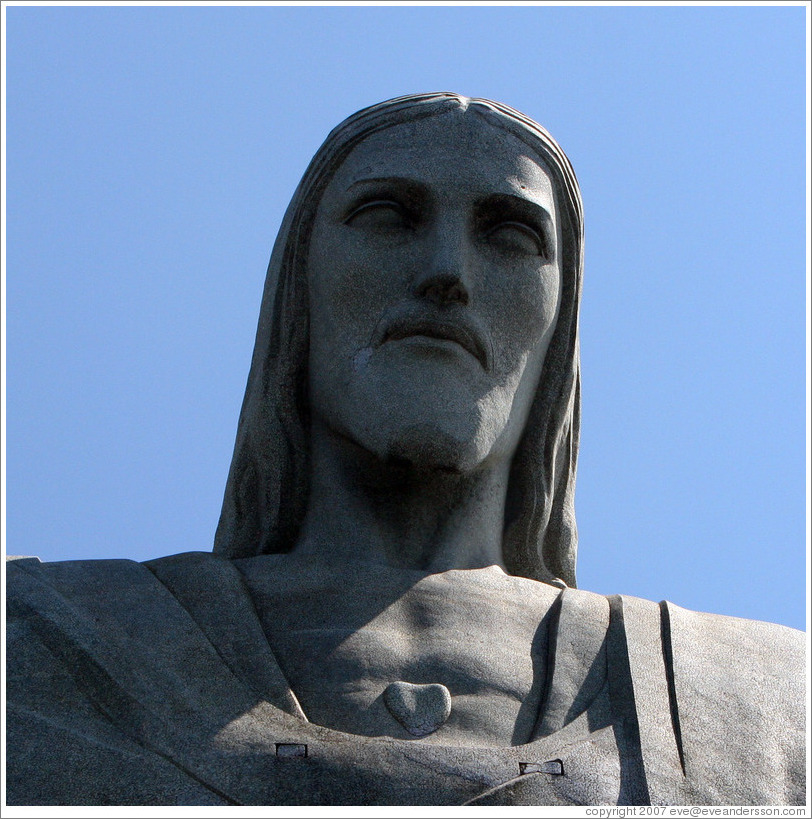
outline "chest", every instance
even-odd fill
[[[547,641],[546,601],[530,601],[521,596],[492,598],[489,587],[477,588],[477,583],[464,589],[428,578],[402,592],[359,604],[352,596],[311,592],[275,602],[276,616],[266,618],[268,638],[291,687],[308,719],[327,728],[365,736],[383,736],[452,745],[514,745],[527,741],[536,724],[546,671]]]

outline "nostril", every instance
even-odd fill
[[[456,284],[449,289],[447,297],[447,302],[457,302],[463,305],[467,305],[468,301],[468,292],[460,284]]]
[[[457,277],[447,277],[435,277],[425,282],[418,289],[418,295],[438,306],[449,303],[459,303],[467,306],[469,297],[466,289]]]

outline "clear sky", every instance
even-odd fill
[[[556,136],[575,165],[586,207],[586,259],[582,319],[583,424],[578,475],[579,587],[673,602],[685,607],[805,627],[805,303],[805,8],[767,7],[7,7],[7,551],[48,559],[149,557],[211,548],[249,365],[267,259],[284,210],[311,156],[333,126],[359,108],[407,92],[447,90],[504,101],[541,122]]]

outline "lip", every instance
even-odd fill
[[[489,369],[489,355],[481,334],[467,322],[442,320],[428,317],[403,317],[393,321],[388,325],[381,343],[420,336],[455,342],[477,359],[485,371]]]

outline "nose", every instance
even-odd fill
[[[464,225],[446,223],[437,225],[427,238],[429,245],[425,264],[415,283],[415,294],[418,298],[425,299],[438,306],[455,303],[467,306],[470,298],[468,282],[468,248]]]
[[[468,290],[457,275],[446,272],[436,274],[426,278],[416,290],[418,296],[429,301],[438,306],[453,303],[467,305],[469,300]]]

